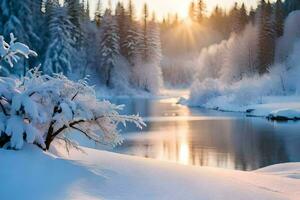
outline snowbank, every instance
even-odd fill
[[[291,109],[279,109],[281,110],[276,110],[272,112],[268,115],[268,118],[274,119],[291,120],[300,120],[300,109],[295,110]]]
[[[227,112],[238,112],[245,113],[249,116],[256,117],[265,117],[272,120],[300,120],[300,96],[274,96],[270,97],[260,97],[260,103],[254,103],[246,105],[235,104],[229,101],[228,102],[229,97],[220,97],[202,105],[203,108],[212,109]],[[199,105],[190,104],[190,101],[182,97],[179,101],[180,104],[188,105],[197,107]]]
[[[84,148],[86,154],[76,151],[72,151],[69,157],[62,159],[51,154],[42,152],[35,147],[27,145],[23,151],[14,151],[0,150],[0,161],[1,165],[0,169],[0,187],[1,199],[28,199],[33,200],[37,199],[50,200],[78,199],[82,200],[89,199],[120,199],[124,200],[128,199],[132,200],[137,199],[184,199],[195,200],[202,199],[209,200],[236,199],[251,200],[258,199],[262,200],[267,199],[271,200],[284,199],[297,199],[300,194],[300,182],[299,178],[300,170],[300,164],[298,163],[279,165],[253,172],[244,172],[211,168],[186,166],[171,163],[121,155],[107,152]]]
[[[277,96],[279,97],[270,97],[262,98],[262,102],[261,104],[257,104],[246,106],[242,108],[241,107],[242,112],[246,112],[251,116],[266,117],[273,120],[299,120],[300,118],[300,96],[287,96],[283,97]]]

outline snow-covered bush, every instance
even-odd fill
[[[26,76],[22,79],[0,78],[0,147],[6,147],[16,149],[21,149],[24,143],[34,143],[45,150],[49,149],[52,142],[56,140],[64,142],[67,148],[72,147],[77,147],[77,142],[70,140],[70,135],[78,132],[90,139],[98,143],[109,145],[115,145],[121,142],[122,139],[119,134],[118,125],[120,123],[125,124],[127,122],[135,123],[139,128],[144,124],[139,116],[121,116],[118,112],[123,106],[114,105],[107,101],[99,101],[96,97],[94,89],[88,85],[85,80],[74,82],[62,75],[58,74],[51,76],[41,74],[36,68],[27,72]],[[20,44],[12,47],[5,44],[5,49],[12,48],[15,52],[26,57],[31,54],[36,55],[24,45]],[[11,54],[5,53],[3,59],[10,62],[10,59],[15,60],[15,54]],[[6,56],[12,56],[11,58]]]
[[[211,45],[210,47],[203,49],[200,55],[198,62],[199,63],[197,76],[198,80],[202,81],[208,78],[216,78],[221,79],[226,82],[229,82],[241,80],[244,77],[249,76],[254,74],[257,63],[257,48],[258,32],[256,27],[251,24],[250,23],[240,35],[232,34],[229,40],[223,41],[219,44]]]
[[[138,88],[154,94],[158,93],[161,85],[162,85],[162,80],[161,69],[158,63],[142,63],[135,66],[133,72],[133,76],[132,81],[134,85],[134,86]]]
[[[219,86],[220,84],[218,80],[217,79],[213,79],[210,78],[206,79],[203,82],[197,81],[194,82],[191,88],[190,103],[192,105],[206,105],[211,99],[219,96],[222,94],[222,90]]]

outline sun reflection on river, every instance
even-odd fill
[[[189,152],[190,154],[189,150],[189,147],[187,143],[182,143],[180,144],[179,153],[179,163],[187,165],[189,164],[189,155],[190,157]]]

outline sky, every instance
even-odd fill
[[[188,9],[189,5],[192,0],[133,0],[134,5],[135,3],[136,10],[138,14],[141,12],[143,4],[146,2],[148,4],[151,11],[155,11],[159,19],[161,19],[171,13],[171,14],[178,13],[181,18],[183,19],[187,17],[188,15]],[[207,6],[207,12],[210,13],[216,5],[219,5],[226,9],[228,9],[236,2],[242,3],[243,2],[246,4],[247,8],[254,7],[258,6],[257,5],[258,0],[205,0],[205,2]],[[90,1],[92,12],[92,14],[95,9],[97,0],[90,0]],[[102,0],[103,4],[107,5],[108,0]],[[114,5],[120,0],[111,0]],[[122,0],[126,5],[127,1],[128,0]]]

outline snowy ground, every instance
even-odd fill
[[[246,110],[254,110],[249,114],[256,116],[264,116],[271,117],[280,118],[280,117],[288,119],[300,119],[300,96],[289,96],[285,97],[270,97],[264,98],[262,104],[247,106]]]
[[[245,106],[241,106],[237,104],[229,103],[229,101],[224,97],[215,99],[209,102],[204,105],[196,105],[192,102],[191,106],[198,106],[210,109],[216,109],[221,111],[232,112],[241,112],[248,113],[249,116],[263,117],[267,117],[281,119],[288,119],[293,120],[295,119],[300,120],[300,96],[273,96],[271,97],[262,97],[259,104],[252,104]],[[184,99],[180,99],[180,103],[189,105],[189,101]]]
[[[299,199],[300,193],[300,163],[293,163],[273,166],[253,172],[244,172],[210,168],[186,166],[177,164],[121,155],[112,153],[84,148],[85,154],[73,150],[68,158],[62,159],[48,153],[44,153],[32,146],[26,146],[24,150],[16,151],[0,150],[0,189],[1,199],[24,200],[30,199],[57,200],[71,199],[86,200],[105,199],[124,200],[145,199],[174,200],[179,199],[194,200],[216,200],[229,199],[256,200]]]

